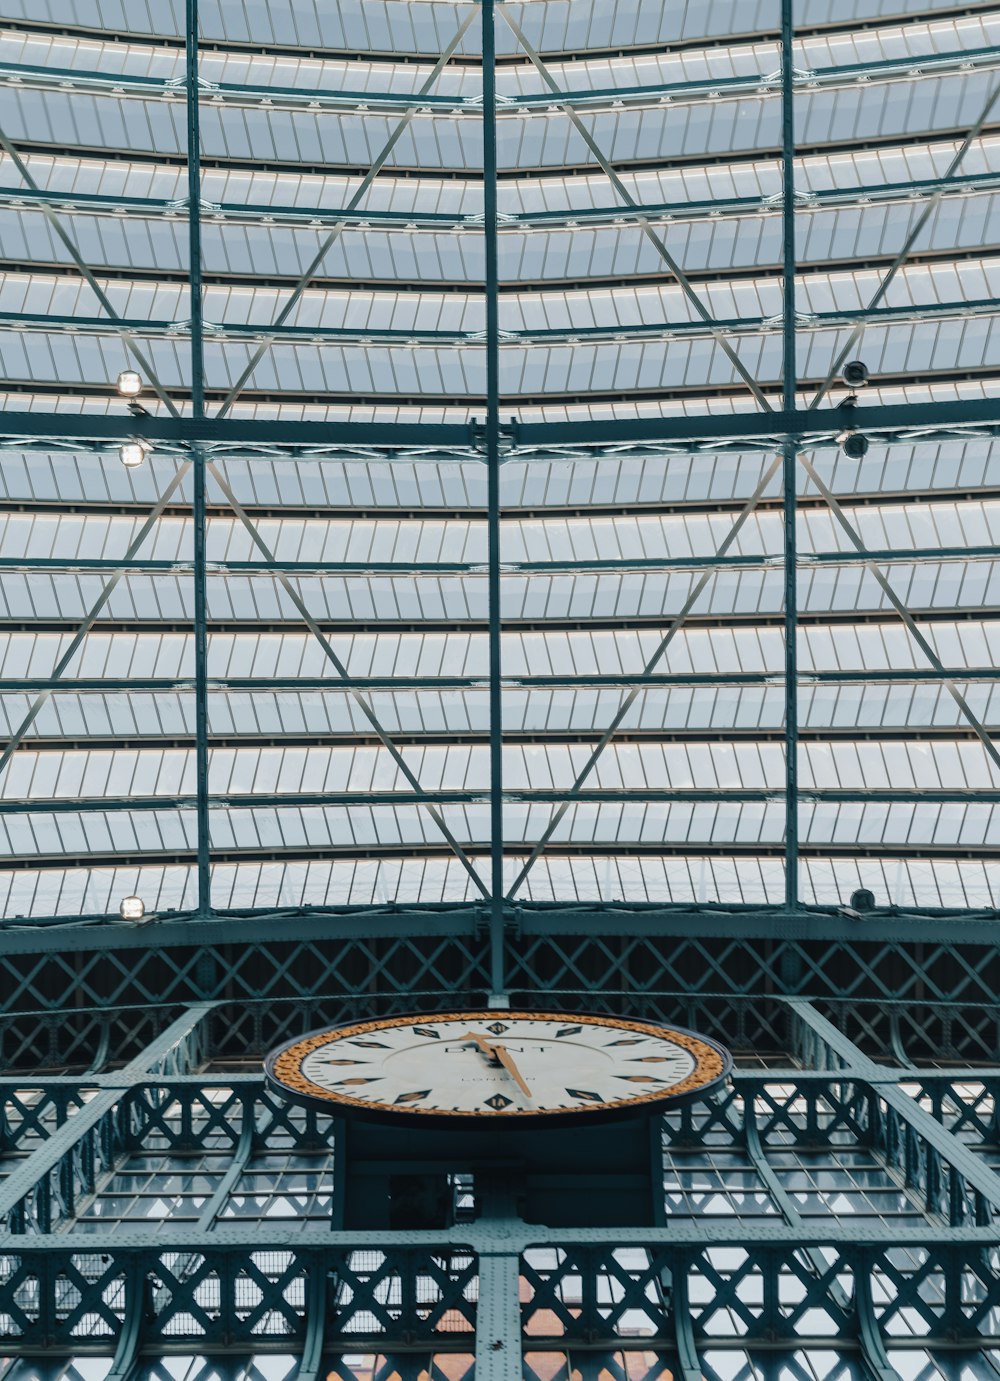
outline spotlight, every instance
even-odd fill
[[[142,465],[150,449],[147,443],[140,441],[133,441],[122,444],[119,449],[119,457],[123,465],[128,468],[134,468]]]
[[[856,360],[848,363],[843,367],[842,376],[844,384],[851,389],[862,388],[869,382],[869,372],[867,367],[862,361]]]
[[[842,432],[837,439],[841,446],[843,452],[848,458],[860,460],[866,455],[869,449],[869,441],[864,435],[858,432]]]
[[[852,459],[860,459],[865,456],[869,448],[868,439],[862,434],[857,431],[854,417],[857,404],[857,397],[854,393],[845,398],[840,406],[840,410],[846,419],[846,424],[836,438],[845,455]]]
[[[131,370],[125,370],[119,373],[117,380],[117,391],[122,397],[131,398],[137,397],[142,392],[142,379],[138,372]]]
[[[144,902],[138,896],[127,896],[120,902],[120,915],[122,920],[136,923],[142,921],[146,914]]]
[[[860,912],[869,911],[875,907],[875,898],[873,893],[867,889],[858,889],[853,892],[850,898],[850,906],[854,909]]]

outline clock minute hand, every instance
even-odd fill
[[[485,1037],[470,1032],[462,1039],[467,1042],[472,1040],[484,1054],[491,1058],[496,1058],[513,1078],[527,1098],[532,1098],[531,1091],[524,1080],[513,1058],[505,1047],[501,1044],[489,1042]]]
[[[513,1058],[504,1045],[494,1045],[492,1049],[504,1067],[514,1079],[526,1097],[530,1099],[532,1097],[530,1089],[525,1082]]]

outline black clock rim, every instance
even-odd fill
[[[568,1021],[583,1016],[611,1022],[637,1022],[691,1037],[712,1048],[723,1060],[722,1072],[701,1087],[676,1095],[666,1094],[614,1107],[531,1113],[514,1117],[482,1112],[439,1112],[373,1107],[301,1093],[290,1088],[273,1073],[274,1062],[286,1051],[308,1039],[365,1022],[405,1023],[413,1020],[432,1021],[447,1017],[484,1013],[483,1007],[432,1012],[396,1013],[383,1017],[355,1018],[319,1027],[288,1039],[268,1053],[264,1062],[265,1081],[271,1090],[287,1101],[330,1117],[397,1126],[434,1129],[463,1126],[516,1128],[592,1126],[602,1123],[657,1116],[707,1098],[729,1079],[734,1064],[731,1052],[717,1040],[686,1027],[638,1017],[589,1012],[511,1011],[496,1010],[490,1014],[500,1020],[508,1017],[549,1018]]]

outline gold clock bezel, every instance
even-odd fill
[[[680,1027],[607,1015],[517,1010],[475,1009],[458,1011],[426,1012],[366,1020],[325,1028],[291,1040],[268,1054],[264,1068],[270,1085],[283,1096],[313,1108],[321,1107],[332,1115],[354,1115],[379,1120],[432,1122],[483,1121],[522,1122],[591,1120],[638,1111],[653,1111],[655,1106],[673,1107],[701,1096],[725,1080],[732,1068],[732,1057],[726,1049],[710,1039]],[[686,1078],[664,1090],[632,1094],[591,1107],[492,1110],[488,1108],[459,1110],[429,1109],[364,1100],[317,1085],[302,1073],[303,1061],[316,1050],[348,1038],[426,1022],[491,1022],[529,1020],[606,1026],[666,1039],[688,1050],[695,1059],[695,1068]]]

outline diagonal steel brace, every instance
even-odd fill
[[[836,498],[820,477],[812,464],[805,455],[800,454],[799,460],[811,480],[826,501],[837,521],[859,554],[867,559],[865,565],[903,621],[912,638],[939,675],[964,717],[976,733],[996,767],[1000,770],[1000,752],[989,733],[973,711],[954,680],[949,674],[929,641],[919,629],[912,615],[896,594],[885,575],[867,551],[862,538],[848,518]]]
[[[136,343],[134,332],[124,324],[73,240],[63,226],[58,215],[41,195],[41,190],[24,161],[7,136],[0,129],[0,145],[17,168],[23,180],[32,191],[39,194],[39,203],[41,210],[66,248],[76,266],[95,295],[121,337],[126,348],[144,371],[151,385],[163,403],[175,418],[180,418],[181,414],[161,383],[150,360]]]
[[[713,336],[764,411],[772,410],[770,403],[727,339],[725,334],[694,289],[686,275],[646,216],[640,213],[637,217],[638,224],[680,286],[686,298]],[[639,210],[639,205],[600,148],[574,108],[562,101],[559,107],[574,126],[620,197],[631,210]],[[497,8],[543,80],[557,97],[564,94],[548,70],[543,61],[504,4],[498,4]]]
[[[901,249],[865,309],[866,314],[873,313],[885,296],[891,283],[908,258],[927,223],[973,144],[979,137],[1000,96],[1000,82],[992,89],[981,113],[948,166],[941,183],[933,193],[907,236]],[[809,410],[815,410],[829,391],[844,364],[862,337],[869,322],[863,319],[852,331],[847,341],[835,358],[820,388],[808,405]]]
[[[534,863],[541,854],[595,766],[602,753],[617,731],[637,698],[643,691],[643,685],[636,685],[626,696],[607,729],[574,782],[566,798],[554,813],[546,829],[507,894],[507,901],[512,900]],[[681,609],[671,624],[653,655],[643,669],[643,677],[653,672],[713,576],[711,568],[698,579]],[[763,497],[772,479],[783,462],[783,456],[777,456],[768,466],[754,492],[738,516],[730,531],[718,548],[717,555],[722,556],[729,549]]]
[[[398,748],[382,725],[366,697],[356,689],[350,689],[348,693],[369,722],[401,772],[415,792],[423,798],[421,802],[485,899],[489,893],[462,847],[452,833],[438,808],[426,799],[426,794]],[[312,615],[294,585],[283,572],[273,571],[274,576],[292,602],[340,677],[345,680],[350,680],[349,671]],[[268,562],[274,563],[276,558],[217,467],[210,460],[206,466],[254,543]]]
[[[121,559],[123,564],[107,581],[66,649],[54,667],[49,680],[58,681],[70,664],[120,581],[127,572],[127,565],[139,550],[191,467],[192,461],[183,461]],[[40,691],[0,756],[0,774],[5,769],[26,733],[56,688],[51,685]]]
[[[426,80],[412,98],[412,104],[400,120],[357,189],[343,210],[347,215],[357,209],[397,143],[413,119],[418,103],[432,88],[456,51],[477,13],[473,6],[456,33],[442,53]],[[298,281],[289,298],[272,323],[271,329],[279,329],[288,318],[302,294],[314,277],[327,254],[343,233],[348,222],[342,220],[335,225]],[[264,356],[274,343],[274,338],[270,337],[262,342],[227,395],[216,416],[220,418],[227,414]]]

